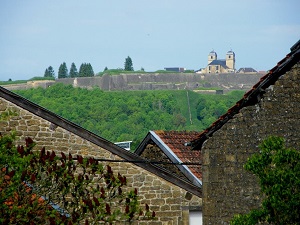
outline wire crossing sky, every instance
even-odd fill
[[[289,52],[289,48],[300,38],[300,0],[217,0],[213,1],[195,0],[148,0],[89,0],[85,1],[77,0],[26,0],[0,0],[0,81],[29,79],[36,76],[43,76],[46,68],[52,66],[57,76],[59,66],[65,61],[69,70],[73,61],[78,69],[82,63],[90,63],[95,73],[103,71],[106,66],[110,69],[124,68],[125,57],[130,56],[135,70],[143,68],[147,71],[161,70],[165,67],[180,67],[197,70],[206,66],[208,53],[212,50],[216,51],[219,59],[224,59],[227,51],[232,50],[236,53],[236,68],[245,67],[252,67],[257,70],[266,70],[270,69]]]

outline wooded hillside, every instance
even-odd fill
[[[103,91],[97,88],[90,90],[78,88],[74,88],[70,85],[56,84],[46,89],[41,88],[15,91],[15,92],[28,99],[79,125],[91,131],[112,142],[123,141],[133,141],[132,150],[142,141],[149,130],[193,130],[200,131],[206,128],[243,96],[243,91],[234,91],[224,95],[215,95],[200,94],[190,91],[181,90],[137,91],[117,91],[113,92]]]

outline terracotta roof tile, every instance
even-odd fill
[[[192,147],[186,144],[193,140],[199,136],[199,132],[193,131],[165,131],[159,130],[161,131],[154,131],[160,138],[173,152],[182,162],[197,163],[197,164],[202,162],[202,158],[201,153],[200,151],[192,151]],[[202,180],[202,169],[200,165],[187,165],[187,166],[191,171],[198,179]]]

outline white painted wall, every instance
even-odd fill
[[[190,211],[189,214],[189,225],[202,225],[202,212],[200,211]]]

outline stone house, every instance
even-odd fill
[[[17,136],[17,144],[23,144],[26,137],[30,137],[37,143],[36,148],[40,149],[43,147],[50,151],[64,152],[66,154],[70,153],[73,155],[79,154],[85,157],[93,157],[98,159],[111,160],[107,162],[103,162],[104,165],[110,165],[115,172],[126,176],[129,188],[137,188],[140,198],[141,204],[147,203],[150,207],[150,210],[155,210],[157,219],[153,221],[140,221],[139,224],[176,225],[181,225],[188,224],[189,218],[189,206],[200,205],[201,203],[202,192],[201,188],[154,164],[145,162],[145,159],[112,143],[77,125],[53,113],[0,86],[0,113],[10,111],[16,112],[16,116],[12,116],[6,121],[0,121],[0,132],[4,134],[14,130]]]
[[[157,165],[165,169],[200,188],[202,187],[202,180],[201,155],[199,151],[192,151],[191,145],[187,145],[187,143],[196,138],[199,134],[199,132],[193,131],[165,131],[160,130],[156,131],[149,131],[144,140],[140,144],[135,151],[136,154],[145,158],[150,161],[155,161],[160,163]],[[198,224],[202,224],[202,217],[201,204],[197,204],[195,205],[190,205],[188,209],[189,211],[193,211],[193,215],[190,219],[190,222],[194,222]]]
[[[291,47],[290,52],[273,68],[249,91],[239,101],[214,123],[191,142],[194,150],[200,150],[203,158],[202,166],[203,186],[203,221],[205,225],[211,224],[215,225],[222,224],[229,224],[229,222],[235,214],[248,213],[251,209],[259,207],[261,196],[257,178],[243,169],[243,165],[252,154],[260,152],[258,146],[264,139],[270,136],[280,136],[286,139],[286,147],[300,149],[300,40],[296,44]]]

